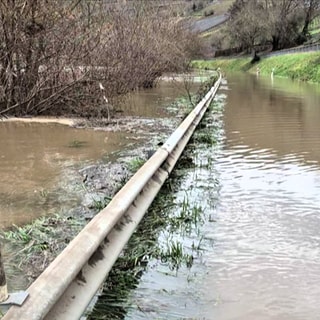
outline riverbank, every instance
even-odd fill
[[[281,55],[269,57],[261,57],[260,61],[251,64],[252,57],[226,58],[218,58],[210,60],[195,60],[192,64],[193,68],[200,69],[208,69],[208,70],[221,68],[221,70],[226,72],[231,71],[243,71],[251,73],[257,73],[257,68],[259,68],[259,74],[264,75],[271,75],[273,70],[273,76],[282,77],[286,77],[291,79],[316,83],[320,83],[320,52],[308,52],[306,53],[298,53]]]

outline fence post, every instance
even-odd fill
[[[6,279],[3,263],[2,259],[1,246],[1,242],[0,245],[0,302],[3,302],[7,300],[8,299],[8,295]]]

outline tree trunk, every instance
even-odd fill
[[[279,44],[280,38],[277,36],[272,36],[272,51],[278,50],[279,48]]]
[[[302,35],[307,36],[308,34],[308,30],[310,22],[310,20],[311,22],[310,17],[308,13],[307,15],[304,22],[304,26],[302,30]]]

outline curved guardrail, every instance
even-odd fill
[[[64,250],[35,281],[27,290],[29,297],[22,306],[12,306],[2,319],[7,320],[38,320],[42,319],[51,320],[66,320],[79,319],[89,304],[106,277],[123,248],[126,244],[176,163],[218,89],[222,78],[220,74],[218,81],[169,138],[114,197],[107,207],[100,211],[68,245]]]

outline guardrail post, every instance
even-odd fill
[[[8,296],[7,284],[6,279],[3,263],[2,258],[1,242],[0,244],[0,302],[3,302],[7,300]]]
[[[8,293],[7,284],[2,256],[1,243],[0,244],[0,306],[9,306],[14,305],[21,306],[27,298],[28,297],[28,293],[23,291],[12,293],[10,294]]]

